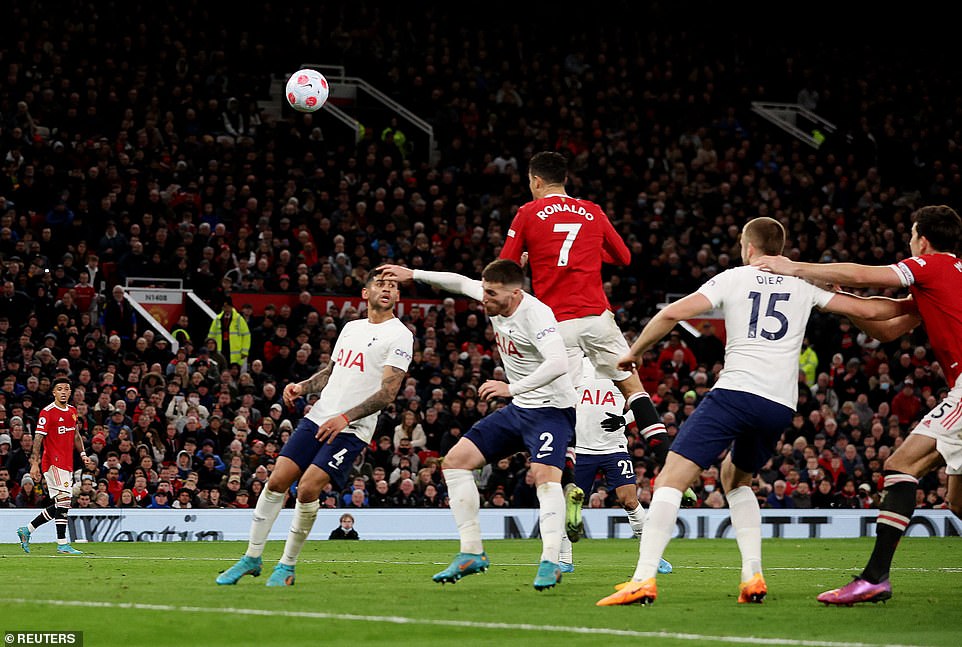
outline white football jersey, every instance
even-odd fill
[[[771,274],[746,265],[724,271],[701,286],[698,291],[709,299],[714,308],[723,309],[727,337],[723,370],[714,387],[752,393],[784,405],[793,410],[797,407],[799,358],[806,327],[813,307],[824,307],[835,295],[798,278]]]
[[[490,316],[495,333],[495,338],[509,383],[515,383],[531,374],[543,363],[547,352],[561,353],[567,364],[567,356],[555,316],[550,308],[531,294],[523,293],[522,301],[511,316]],[[523,408],[552,407],[564,408],[573,407],[576,403],[575,392],[570,376],[566,373],[544,386],[513,396],[513,404]]]
[[[584,378],[582,386],[578,390],[578,402],[576,412],[576,453],[589,454],[608,454],[619,451],[627,451],[626,438],[623,428],[615,432],[609,432],[602,429],[601,422],[607,418],[606,413],[610,412],[616,415],[624,415],[625,398],[611,379],[598,377],[592,364],[586,357],[583,362],[582,374]]]
[[[509,316],[494,316],[490,318],[506,375],[510,384],[516,384],[536,371],[546,357],[559,355],[567,365],[567,352],[553,311],[546,305],[531,294],[523,292],[523,298],[513,314]],[[576,405],[575,389],[568,374],[564,374],[547,384],[531,390],[513,395],[512,403],[523,408],[555,407],[564,409]],[[413,278],[462,294],[478,301],[483,301],[483,282],[452,273],[415,270]]]
[[[334,368],[326,386],[306,417],[317,424],[321,424],[332,417],[342,413],[368,399],[380,389],[385,366],[392,366],[404,371],[408,370],[412,358],[413,346],[413,333],[396,317],[375,325],[365,318],[347,323],[339,334],[331,354]],[[378,415],[376,411],[362,419],[353,421],[342,433],[353,433],[366,442],[371,442]]]

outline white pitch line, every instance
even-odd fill
[[[82,556],[69,557],[56,554],[39,554],[33,553],[29,555],[20,553],[0,557],[7,558],[38,559],[42,558],[63,560],[78,559],[149,561],[231,562],[236,561],[236,557],[203,557],[169,556],[158,557],[146,556],[99,555],[87,552]],[[310,559],[298,558],[298,564],[378,564],[401,565],[420,565],[429,566],[446,565],[450,562],[423,561],[361,560],[329,559]],[[765,572],[779,571],[796,572],[835,572],[849,570],[860,570],[861,566],[851,565],[847,567],[764,567]],[[962,573],[962,567],[943,566],[936,568],[910,567],[891,567],[892,572],[945,573]],[[740,571],[741,566],[674,565],[674,570],[703,570]],[[493,565],[503,567],[525,567],[538,566],[537,562],[525,563],[499,563]]]
[[[481,629],[566,633],[584,635],[605,635],[632,638],[663,638],[689,641],[762,645],[787,645],[793,647],[923,647],[915,645],[909,645],[827,641],[768,638],[749,636],[728,636],[667,632],[649,632],[615,629],[604,627],[589,627],[503,623],[403,617],[282,610],[278,609],[220,608],[188,606],[48,599],[44,600],[9,599],[8,604],[43,604],[53,606],[110,609],[125,609],[142,611],[183,612],[206,614],[260,616],[389,623],[403,625],[421,625]]]

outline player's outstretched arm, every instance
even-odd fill
[[[382,272],[385,278],[393,278],[399,282],[403,282],[412,279],[452,293],[464,295],[481,302],[483,295],[483,290],[481,286],[481,282],[456,273],[415,270],[406,267],[390,264],[386,264],[378,267]]]
[[[803,278],[815,282],[853,287],[902,287],[902,282],[898,274],[889,266],[873,266],[850,263],[806,263],[793,261],[783,256],[762,256],[752,262],[752,266],[773,273]]]
[[[681,321],[697,316],[711,309],[712,305],[708,298],[699,292],[695,292],[683,298],[670,304],[658,312],[646,325],[630,348],[629,354],[619,360],[618,366],[623,370],[633,370],[638,364],[643,353],[650,348],[667,334]]]
[[[882,342],[892,341],[909,332],[921,323],[916,302],[910,297],[899,299],[892,299],[885,297],[861,297],[842,292],[837,292],[823,310],[848,316],[861,330]]]

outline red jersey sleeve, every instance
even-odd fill
[[[962,373],[962,301],[957,297],[962,287],[962,261],[953,255],[943,254],[927,254],[920,257],[911,257],[892,266],[902,277],[903,284],[908,285],[916,303],[932,348],[951,387]]]
[[[519,211],[511,224],[507,233],[506,239],[500,254],[500,258],[513,260],[520,263],[521,255],[525,250],[523,238],[524,211]]]
[[[602,259],[604,263],[622,266],[628,265],[631,261],[631,253],[624,241],[614,228],[610,221],[606,218],[603,223],[604,227],[604,239],[602,251]]]

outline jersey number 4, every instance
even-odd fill
[[[747,337],[752,339],[760,336],[769,340],[778,340],[786,335],[788,327],[788,320],[785,314],[778,310],[779,302],[788,301],[790,297],[790,293],[770,293],[764,316],[776,319],[779,326],[774,332],[764,329],[758,331],[759,316],[763,294],[752,290],[749,295],[752,305]]]
[[[556,223],[553,227],[553,232],[565,232],[566,236],[561,247],[557,263],[557,267],[567,267],[569,259],[569,253],[579,232],[582,225],[577,223]]]

